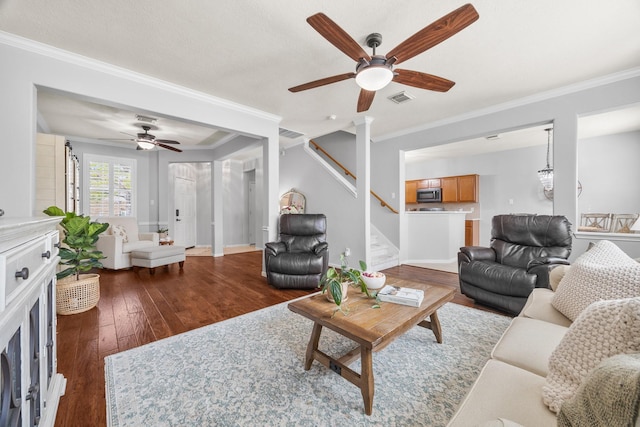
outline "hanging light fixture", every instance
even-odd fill
[[[551,168],[549,163],[550,153],[551,134],[552,128],[545,129],[548,135],[547,148],[546,167],[538,171],[538,176],[545,190],[549,191],[553,189],[553,168]]]
[[[355,79],[357,84],[363,89],[369,91],[376,91],[383,88],[389,84],[394,77],[393,67],[392,66],[396,59],[395,57],[388,59],[384,56],[380,55],[376,55],[376,48],[382,43],[382,36],[378,33],[372,33],[367,36],[366,40],[367,46],[373,49],[373,54],[369,62],[363,58],[361,58],[356,68],[356,74]]]

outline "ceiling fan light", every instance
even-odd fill
[[[153,148],[156,145],[154,144],[146,141],[142,141],[138,140],[137,142],[139,147],[145,150],[149,150]]]
[[[355,78],[357,84],[363,89],[370,91],[376,91],[383,88],[391,82],[394,76],[392,70],[386,66],[370,66],[359,71]]]

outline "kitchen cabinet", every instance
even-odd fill
[[[478,175],[467,175],[463,176],[457,176],[458,202],[471,202],[475,203],[478,199]]]
[[[465,246],[479,246],[479,230],[478,221],[474,220],[465,220]]]
[[[458,182],[457,177],[448,177],[440,179],[441,183],[442,193],[442,203],[458,202]]]
[[[406,181],[405,184],[405,203],[416,203],[417,201],[417,195],[418,181]]]
[[[466,175],[462,176],[458,176],[442,178],[440,180],[442,184],[442,203],[456,203],[465,202],[474,203],[478,201],[478,175]]]
[[[434,178],[430,179],[426,179],[417,181],[418,185],[417,188],[440,188],[441,186],[441,180],[438,178],[432,179]]]

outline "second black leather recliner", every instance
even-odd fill
[[[572,243],[571,224],[565,216],[535,215],[511,215],[496,215],[492,219],[492,229],[490,247],[469,246],[460,248],[458,255],[458,266],[460,289],[462,293],[478,302],[515,315],[521,311],[530,293],[537,287],[549,287],[549,271],[560,264],[570,264],[567,260],[571,252]]]
[[[279,227],[280,241],[266,243],[264,253],[267,282],[277,288],[291,288],[312,289],[318,287],[321,277],[328,269],[328,245],[326,241],[326,217],[322,214],[282,214],[279,220]]]

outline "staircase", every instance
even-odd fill
[[[371,265],[367,267],[371,270],[378,271],[397,266],[399,265],[399,249],[397,248],[372,224],[371,227]]]
[[[399,266],[399,249],[394,245],[371,223],[371,245],[370,249],[371,261],[368,266],[369,270],[377,271],[392,267]],[[353,178],[355,181],[356,176],[317,144],[313,141],[308,141],[304,146],[305,151],[328,171],[339,182],[350,192],[355,196],[356,194],[356,188],[345,176]],[[378,200],[383,208],[389,209],[392,213],[399,214],[396,210],[382,199],[375,192],[371,191],[371,195]],[[322,153],[325,157],[320,156],[318,152]],[[327,162],[328,158],[332,163]],[[338,170],[334,165],[338,165]]]

